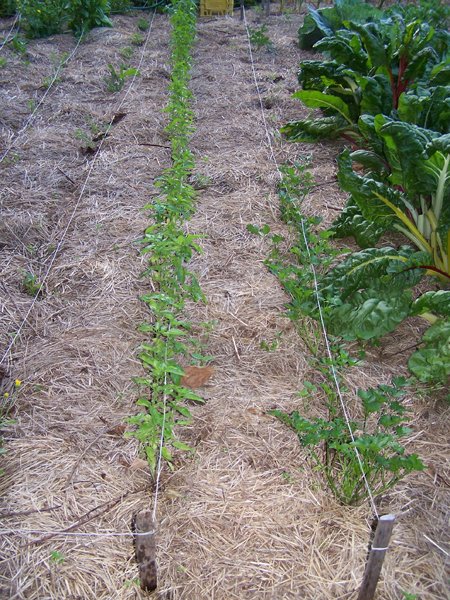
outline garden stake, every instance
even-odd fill
[[[156,543],[155,536],[155,523],[150,510],[144,510],[137,514],[134,521],[134,526],[135,534],[141,534],[134,537],[136,560],[138,564],[141,589],[145,591],[154,591],[157,587]]]
[[[389,543],[396,515],[390,514],[379,517],[371,549],[370,550],[362,584],[358,595],[357,600],[371,600],[373,599],[385,556]]]

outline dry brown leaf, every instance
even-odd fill
[[[148,463],[145,459],[135,458],[130,465],[130,469],[133,471],[139,470],[143,470],[148,468]]]
[[[210,379],[214,372],[214,368],[207,366],[202,367],[192,366],[187,366],[184,371],[184,375],[181,380],[181,384],[186,387],[193,389],[200,387],[206,383]]]
[[[107,434],[116,436],[120,436],[124,433],[126,429],[126,425],[124,424],[119,424],[112,427],[107,430]]]

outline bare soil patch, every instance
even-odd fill
[[[312,468],[293,434],[264,411],[273,407],[298,408],[302,381],[315,377],[307,349],[293,324],[285,317],[286,296],[262,262],[269,252],[268,242],[247,232],[246,224],[264,225],[288,235],[278,217],[275,167],[268,152],[259,101],[254,85],[244,27],[236,17],[200,20],[192,84],[198,126],[191,143],[197,157],[198,211],[187,225],[188,231],[204,234],[203,253],[193,261],[208,303],[187,308],[194,328],[207,321],[200,341],[214,358],[215,375],[201,390],[207,404],[193,408],[194,424],[181,435],[197,450],[194,456],[178,455],[174,474],[164,473],[159,506],[158,556],[160,587],[153,597],[162,599],[353,599],[363,573],[371,522],[370,506],[340,507]],[[168,24],[166,16],[156,15],[141,74],[121,111],[126,114],[106,139],[55,263],[7,365],[2,391],[12,391],[16,377],[24,381],[16,396],[14,416],[18,421],[5,432],[2,519],[4,529],[60,530],[80,521],[77,532],[128,531],[132,513],[151,504],[153,495],[150,476],[133,463],[140,453],[136,442],[122,438],[120,424],[135,411],[137,392],[131,377],[141,374],[135,351],[143,338],[136,328],[147,316],[138,296],[145,292],[136,242],[148,221],[141,209],[153,192],[152,181],[170,161],[163,130],[168,72]],[[23,286],[24,271],[41,278],[70,218],[92,160],[75,131],[91,132],[90,123],[110,120],[120,97],[104,92],[106,64],[120,62],[120,51],[136,28],[137,17],[118,17],[114,30],[95,30],[68,64],[33,125],[2,166],[0,241],[0,342],[5,348],[32,301]],[[403,482],[380,500],[379,511],[399,515],[377,598],[401,600],[403,592],[417,593],[421,600],[446,598],[445,535],[449,476],[446,470],[448,409],[439,402],[410,397],[415,429],[408,448],[419,453],[430,469]],[[17,534],[3,536],[0,597],[23,599],[126,599],[147,597],[136,585],[137,572],[131,538],[56,537],[34,545],[43,535]],[[336,145],[287,145],[275,135],[282,123],[303,113],[299,103],[289,96],[296,88],[296,68],[302,54],[295,44],[300,15],[272,15],[266,23],[276,50],[255,52],[255,66],[278,163],[310,155],[317,183],[327,183],[310,194],[304,209],[330,223],[345,199],[334,184]],[[6,144],[27,116],[29,97],[40,97],[40,83],[52,68],[51,52],[70,51],[75,42],[67,35],[29,43],[32,67],[11,56],[1,75],[3,86],[2,142]],[[405,373],[406,331],[401,330],[378,348],[369,349],[366,361],[348,372],[346,383],[350,390],[389,381],[393,374]],[[248,13],[253,27],[262,23],[260,14]],[[54,551],[65,559],[58,563]]]

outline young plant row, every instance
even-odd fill
[[[306,162],[281,167],[282,180],[279,186],[281,216],[292,232],[295,241],[291,244],[281,235],[271,235],[272,249],[266,265],[278,278],[289,296],[288,315],[296,324],[300,335],[311,353],[310,362],[316,373],[316,381],[306,381],[299,395],[304,401],[303,409],[288,413],[280,409],[269,412],[295,431],[302,446],[307,448],[315,468],[322,473],[328,486],[339,501],[348,505],[359,504],[369,496],[368,487],[375,498],[392,487],[407,474],[425,468],[416,454],[408,454],[401,440],[412,431],[408,426],[408,412],[404,400],[407,381],[403,378],[395,378],[392,384],[357,391],[359,406],[354,407],[354,413],[360,416],[347,422],[344,416],[339,392],[336,386],[336,376],[341,394],[348,398],[350,394],[343,381],[343,371],[360,362],[352,358],[337,338],[332,338],[333,373],[328,355],[322,352],[321,329],[309,316],[317,316],[318,299],[314,280],[324,274],[340,252],[329,244],[330,231],[317,231],[318,220],[302,215],[301,203],[314,185]],[[323,417],[316,417],[309,414],[310,397],[324,402]],[[268,225],[260,230],[251,225],[247,228],[254,233],[269,234]]]
[[[156,182],[160,195],[144,208],[150,211],[152,222],[143,234],[141,253],[147,257],[147,265],[144,274],[150,281],[152,291],[141,297],[151,311],[151,320],[140,327],[141,331],[149,335],[149,340],[141,345],[139,357],[148,375],[135,379],[144,391],[136,403],[144,410],[128,420],[135,428],[128,434],[137,438],[143,445],[152,474],[157,468],[160,446],[163,440],[162,457],[171,467],[173,449],[191,451],[189,447],[176,437],[174,427],[189,424],[192,417],[187,403],[202,402],[201,398],[180,383],[184,372],[178,361],[183,356],[187,362],[202,360],[191,337],[191,325],[182,318],[186,300],[203,301],[203,295],[196,277],[186,266],[193,255],[201,251],[196,242],[198,236],[185,233],[183,224],[194,212],[195,191],[188,181],[194,165],[194,158],[189,148],[189,140],[193,130],[192,95],[188,87],[191,65],[191,49],[194,42],[196,27],[196,6],[194,0],[174,0],[171,18],[172,31],[171,44],[171,58],[172,70],[169,101],[166,110],[170,119],[166,129],[171,143],[172,166],[166,169]]]
[[[425,20],[425,2],[418,6],[394,7],[384,13],[366,8],[356,11],[361,2],[340,0],[327,12],[310,11],[310,32],[321,38],[313,46],[325,55],[325,60],[307,60],[300,63],[299,81],[303,88],[294,95],[310,108],[320,109],[324,115],[289,123],[282,129],[289,140],[308,142],[340,138],[350,143],[350,147],[342,152],[338,161],[338,180],[343,190],[350,192],[347,205],[332,227],[334,237],[353,237],[362,250],[349,255],[320,280],[320,298],[325,308],[324,315],[329,331],[346,340],[376,340],[392,331],[408,316],[421,316],[430,325],[408,363],[410,371],[422,382],[447,382],[450,375],[450,154],[450,62],[448,56],[450,37],[447,26],[450,15],[449,7],[437,6],[427,14],[433,22]],[[391,231],[402,234],[404,241],[400,247],[382,244]],[[432,290],[417,297],[416,286],[422,280]],[[350,7],[360,17],[360,21],[351,20]],[[313,307],[309,314],[318,317]],[[371,21],[365,22],[369,10]]]

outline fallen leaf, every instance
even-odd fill
[[[148,468],[148,463],[145,459],[135,458],[130,465],[130,469],[133,471],[139,470],[143,470]]]
[[[214,372],[214,368],[206,366],[205,367],[189,366],[184,369],[184,375],[181,380],[181,384],[186,387],[193,389],[200,387],[206,383],[210,379]]]
[[[124,424],[118,424],[108,429],[106,433],[110,435],[119,436],[120,436],[124,433],[126,429],[126,425]]]

